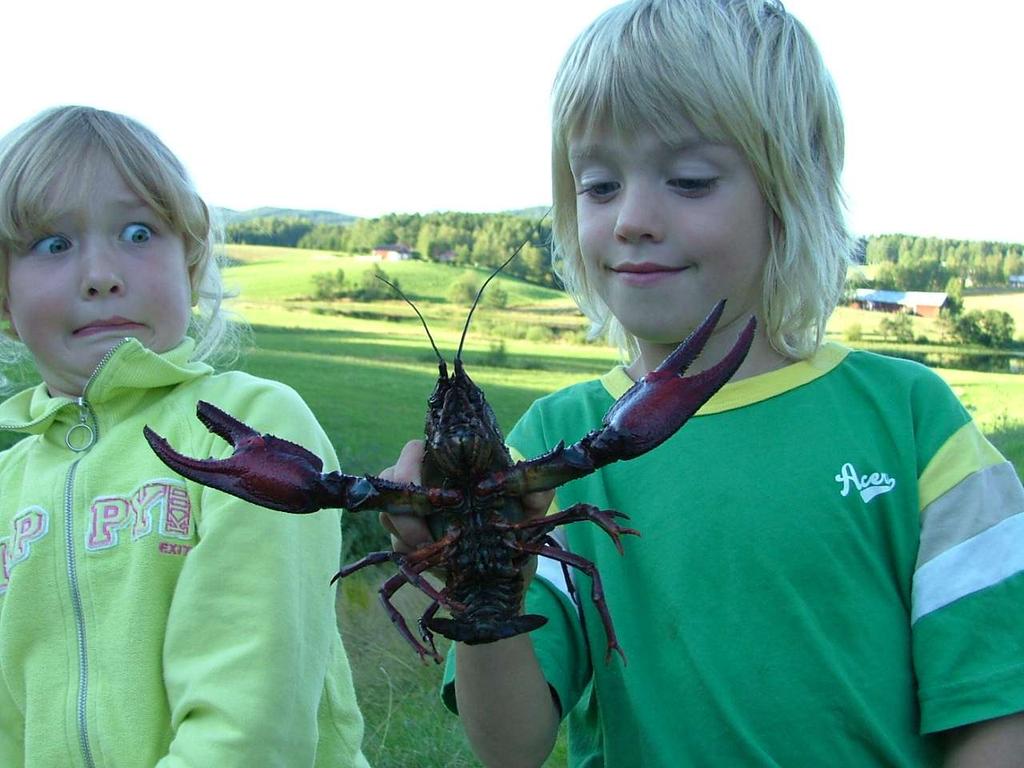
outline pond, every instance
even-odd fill
[[[935,352],[916,350],[884,349],[875,349],[874,351],[894,357],[912,360],[931,367],[994,373],[1024,374],[1024,355],[1015,353],[1007,354],[966,354],[946,352]]]

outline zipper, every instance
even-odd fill
[[[104,354],[87,381],[83,388],[81,397],[84,397],[93,383],[100,371],[119,348],[130,341],[130,337],[126,337],[119,341]]]
[[[120,341],[105,353],[97,365],[84,386],[81,395],[75,400],[79,410],[79,422],[71,426],[65,437],[65,443],[70,450],[76,453],[87,451],[95,443],[99,436],[99,425],[94,413],[85,396],[100,371],[119,348],[130,340],[126,338]],[[84,441],[77,445],[76,441]]]
[[[79,678],[76,711],[80,747],[86,768],[96,768],[89,740],[87,713],[88,687],[88,658],[84,612],[76,567],[74,530],[73,499],[74,480],[78,465],[83,457],[78,457],[71,465],[68,471],[65,487],[65,533],[68,575],[78,644]],[[69,449],[76,453],[82,453],[90,449],[99,437],[99,423],[85,395],[99,372],[120,346],[127,343],[125,338],[106,353],[93,371],[76,401],[80,420],[69,429],[65,437],[65,441]],[[84,443],[79,445],[74,444],[77,439],[83,439]]]
[[[65,436],[65,443],[72,452],[79,453],[87,451],[95,442],[97,438],[98,426],[94,428],[90,423],[96,424],[95,415],[90,420],[91,407],[85,399],[81,396],[77,398],[76,404],[79,409],[79,422],[71,426]]]
[[[84,612],[80,591],[75,560],[75,551],[73,527],[73,489],[75,473],[81,459],[79,457],[69,468],[65,486],[65,538],[67,557],[67,569],[72,603],[76,626],[79,666],[79,681],[77,701],[77,721],[79,729],[79,739],[84,761],[87,768],[96,768],[89,742],[86,706],[88,683],[88,659],[86,647]]]

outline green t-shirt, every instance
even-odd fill
[[[923,366],[828,344],[812,359],[725,386],[670,440],[644,457],[610,466],[558,489],[555,503],[562,509],[581,501],[625,512],[642,537],[625,537],[622,557],[597,525],[576,522],[561,531],[571,551],[597,564],[627,666],[616,657],[605,664],[606,639],[584,574],[573,572],[581,613],[557,587],[560,569],[542,568],[527,597],[527,611],[549,616],[549,624],[530,634],[543,670],[568,718],[571,766],[919,766],[939,763],[937,731],[1024,709],[1024,493],[1012,466],[986,441],[943,380]],[[600,379],[568,388],[536,402],[509,435],[509,444],[522,456],[534,457],[564,439],[569,444],[599,425],[606,410],[632,383],[619,367]],[[455,708],[450,673],[443,696]]]

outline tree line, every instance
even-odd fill
[[[966,241],[894,234],[869,237],[864,245],[866,264],[875,265],[870,282],[862,279],[863,283],[879,289],[956,292],[950,289],[953,284],[961,287],[997,287],[1007,285],[1011,276],[1024,274],[1024,245],[985,241]]]
[[[270,216],[229,224],[226,228],[227,242],[316,249],[348,253],[366,253],[381,245],[405,244],[421,259],[494,268],[524,242],[529,241],[507,271],[511,274],[541,285],[554,285],[550,267],[550,223],[546,221],[535,228],[536,220],[518,214],[444,212],[425,214],[388,214],[379,218],[358,219],[348,224],[327,224],[299,216]],[[896,290],[944,291],[958,295],[956,288],[1005,286],[1011,275],[1024,275],[1024,245],[985,241],[968,241],[885,233],[860,240],[854,257],[874,266],[872,278],[854,277],[851,286]]]
[[[297,217],[256,219],[227,225],[226,238],[228,242],[326,250],[345,253],[366,253],[382,245],[405,244],[419,259],[493,268],[506,260],[521,245],[519,256],[506,269],[507,273],[537,284],[552,286],[555,282],[550,266],[550,223],[506,213],[495,214],[445,212],[425,214],[392,214],[370,219],[359,219],[347,225],[319,224]]]
[[[388,214],[379,218],[358,219],[348,224],[324,223],[298,216],[269,216],[229,224],[226,229],[228,242],[314,249],[348,253],[366,253],[382,245],[405,244],[417,258],[495,269],[522,245],[520,255],[506,268],[507,273],[537,284],[554,286],[550,252],[550,223],[519,214],[446,212],[425,214]],[[1024,245],[985,241],[966,241],[897,234],[862,237],[855,248],[853,259],[873,266],[870,279],[863,273],[852,273],[847,288],[868,287],[892,290],[945,291],[949,297],[942,313],[950,336],[962,342],[992,346],[1011,345],[1014,331],[1012,318],[1005,312],[963,312],[963,288],[1006,286],[1011,275],[1024,275]],[[315,276],[314,296],[325,299],[346,297],[372,300],[383,292],[383,284],[376,277],[377,267],[348,282],[342,270]],[[891,318],[893,337],[903,341],[912,336],[908,318]],[[478,286],[458,283],[451,285],[451,300],[462,300],[462,294],[472,295]],[[494,300],[501,303],[501,298],[493,288]]]

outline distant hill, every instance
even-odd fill
[[[315,224],[342,225],[349,224],[360,218],[353,215],[321,210],[290,209],[266,206],[242,211],[226,208],[216,208],[225,226],[243,223],[256,219],[267,218],[293,218],[311,222]],[[503,213],[538,221],[551,207],[542,205],[526,208],[506,210]]]
[[[505,213],[534,220],[538,220],[548,212],[551,207],[548,205],[541,205],[532,207],[505,211]]]
[[[277,207],[262,207],[241,211],[225,208],[216,208],[225,225],[237,224],[260,218],[296,218],[312,222],[316,224],[329,224],[346,225],[356,220],[360,217],[330,211],[276,208]]]

